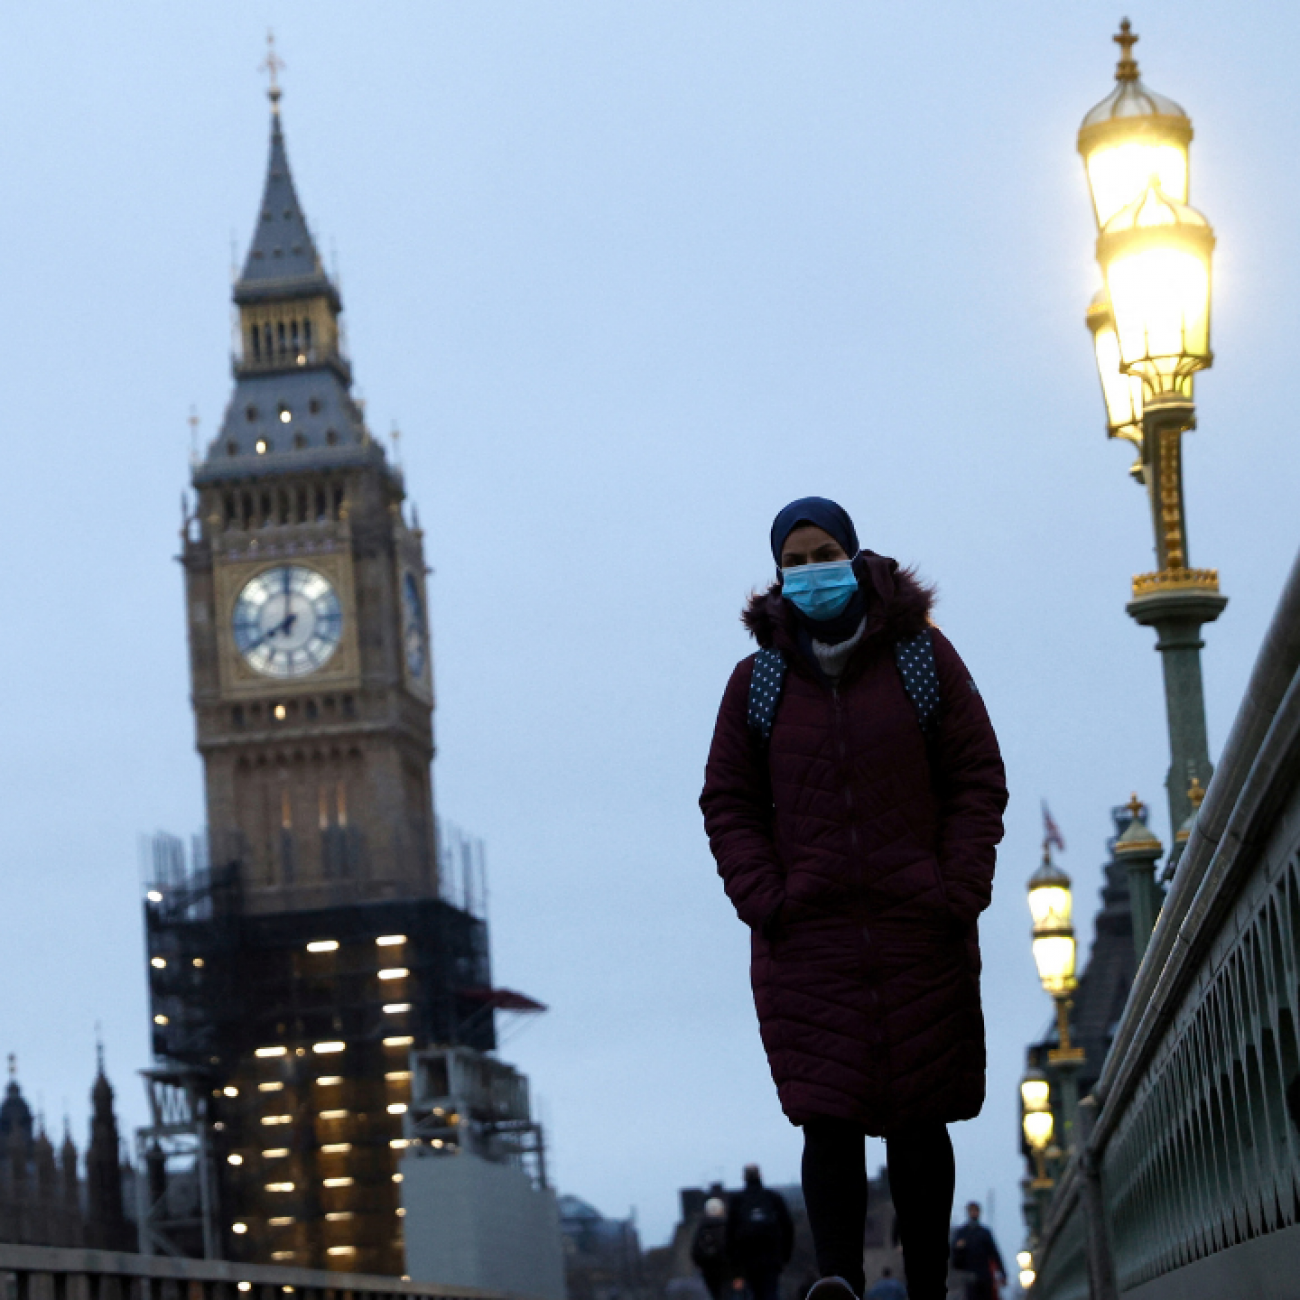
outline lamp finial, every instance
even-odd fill
[[[1116,80],[1122,82],[1138,81],[1138,65],[1132,54],[1132,48],[1140,38],[1132,32],[1129,18],[1124,18],[1120,24],[1120,31],[1112,39],[1121,47],[1121,55],[1116,72]]]
[[[1144,807],[1136,792],[1134,792],[1131,797],[1130,801],[1125,806],[1135,820],[1140,818]]]
[[[1206,792],[1204,788],[1197,777],[1193,777],[1187,795],[1194,812],[1198,811],[1204,799]]]

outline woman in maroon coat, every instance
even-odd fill
[[[821,1274],[815,1300],[862,1295],[866,1202],[865,1135],[884,1136],[911,1300],[940,1300],[945,1294],[954,1169],[947,1123],[975,1117],[983,1105],[985,1060],[977,918],[988,904],[1007,793],[998,746],[979,692],[954,648],[929,620],[932,594],[892,560],[861,550],[848,513],[824,498],[804,498],[780,512],[771,533],[779,580],[750,602],[743,619],[761,648],[778,650],[785,667],[770,737],[765,740],[750,718],[755,655],[737,664],[722,700],[700,800],[711,847],[728,895],[752,934],[751,976],[763,1040],[785,1115],[804,1130],[803,1183]]]

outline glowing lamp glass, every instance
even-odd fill
[[[1046,1111],[1050,1109],[1050,1086],[1047,1080],[1042,1078],[1025,1078],[1021,1084],[1021,1093],[1023,1106],[1027,1113],[1037,1113]]]
[[[1045,991],[1054,996],[1067,993],[1076,987],[1075,968],[1076,942],[1073,934],[1051,934],[1035,937],[1032,944],[1034,959],[1038,970],[1040,981]]]
[[[1050,1142],[1053,1134],[1054,1120],[1052,1111],[1028,1112],[1023,1118],[1023,1130],[1029,1146],[1035,1151],[1044,1150]]]
[[[1110,307],[1102,292],[1088,310],[1088,323],[1093,335],[1095,357],[1107,413],[1108,436],[1125,438],[1140,445],[1143,405],[1143,382],[1140,376],[1123,373],[1118,339]]]
[[[1018,1269],[1027,1269],[1031,1267],[1033,1262],[1033,1257],[1030,1251],[1019,1251],[1016,1257]]]
[[[1150,393],[1185,392],[1189,376],[1212,363],[1210,344],[1211,264],[1215,238],[1205,218],[1186,205],[1171,201],[1155,183],[1137,200],[1121,211],[1100,234],[1097,247],[1115,327],[1121,369],[1144,380]]]
[[[1103,227],[1119,212],[1135,200],[1146,188],[1154,175],[1166,194],[1182,203],[1188,202],[1189,184],[1188,152],[1186,145],[1146,136],[1101,146],[1085,156],[1085,165],[1098,228]]]
[[[1034,1285],[1036,1278],[1036,1272],[1032,1269],[1022,1269],[1019,1274],[1019,1281],[1021,1286],[1024,1290],[1028,1290]]]
[[[1046,883],[1030,888],[1028,899],[1035,933],[1068,929],[1072,920],[1072,892],[1067,884]]]

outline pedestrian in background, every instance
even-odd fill
[[[727,1248],[728,1210],[725,1190],[720,1183],[715,1183],[709,1190],[702,1218],[696,1229],[691,1251],[692,1261],[699,1270],[712,1300],[720,1300],[731,1277]]]
[[[977,917],[988,906],[1007,793],[998,745],[979,691],[954,647],[930,621],[932,591],[892,560],[860,548],[852,520],[837,503],[816,497],[793,502],[777,515],[770,537],[777,581],[750,600],[742,618],[761,649],[735,667],[721,702],[700,801],[712,850],[729,898],[751,931],[751,976],[762,1037],[784,1112],[804,1133],[803,1187],[820,1273],[812,1300],[856,1300],[864,1291],[863,1247],[867,1200],[865,1135],[884,1136],[910,1300],[945,1300],[955,1163],[946,1124],[978,1115],[985,1096],[985,1059]]]
[[[892,1275],[892,1271],[888,1266],[881,1269],[881,1277],[866,1293],[866,1300],[908,1300],[906,1288],[896,1279]]]
[[[965,1290],[966,1300],[997,1300],[1000,1286],[1006,1283],[1005,1267],[992,1233],[980,1222],[981,1206],[973,1201],[966,1205],[967,1221],[954,1230],[952,1244],[952,1262],[954,1267],[970,1274]]]
[[[783,1197],[763,1185],[758,1165],[750,1164],[744,1168],[744,1188],[732,1196],[727,1221],[727,1255],[733,1269],[743,1279],[752,1300],[777,1300],[780,1274],[789,1262],[794,1249],[794,1231],[791,1217]]]

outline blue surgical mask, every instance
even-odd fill
[[[829,620],[842,613],[858,588],[858,581],[849,560],[795,566],[782,571],[782,595],[793,602],[805,615],[815,620]]]

